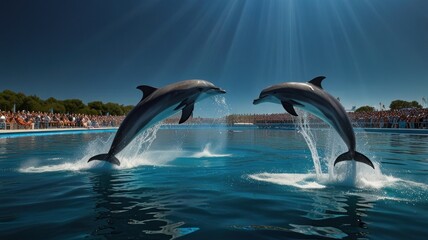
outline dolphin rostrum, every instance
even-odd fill
[[[162,88],[157,88],[145,85],[136,87],[143,92],[143,96],[141,100],[128,114],[119,127],[108,153],[96,155],[87,161],[100,160],[109,162],[113,164],[120,165],[120,161],[114,156],[120,152],[142,131],[154,125],[158,122],[172,115],[178,111],[183,111],[179,122],[180,124],[186,121],[193,113],[195,102],[199,101],[210,96],[227,93],[206,80],[187,80],[168,85]]]
[[[254,100],[253,104],[258,104],[264,102],[270,102],[282,104],[282,105],[287,112],[292,115],[297,116],[297,114],[294,108],[295,107],[308,111],[321,119],[335,129],[348,147],[348,151],[338,156],[334,163],[335,166],[338,162],[349,160],[353,160],[364,163],[370,166],[374,169],[373,163],[364,155],[356,151],[356,143],[354,131],[350,121],[345,110],[338,100],[322,89],[321,82],[326,77],[318,76],[307,83],[293,82],[288,82],[275,85],[264,89],[260,94],[259,98]]]

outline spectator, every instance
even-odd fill
[[[6,129],[6,117],[4,112],[1,112],[0,115],[0,129]]]

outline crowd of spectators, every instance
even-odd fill
[[[58,128],[88,128],[111,127],[118,127],[124,118],[126,116],[99,116],[95,115],[73,114],[54,113],[36,112],[18,111],[14,113],[9,111],[0,111],[0,130],[11,129],[35,129]]]
[[[35,129],[58,128],[88,128],[111,127],[118,127],[126,116],[109,116],[76,114],[71,114],[36,112],[19,111],[15,113],[10,112],[0,111],[0,130],[9,129]],[[355,127],[372,128],[399,128],[422,129],[428,129],[428,109],[418,109],[408,109],[366,112],[351,112],[347,114]],[[240,123],[263,124],[294,124],[295,120],[290,114],[284,113],[279,114],[233,114],[226,117],[226,123],[230,125]],[[309,122],[313,124],[325,124],[319,119],[309,114]],[[192,118],[188,121],[195,124],[207,122],[213,122],[200,118]],[[164,121],[165,124],[176,124],[179,120],[173,117]]]
[[[428,109],[420,109],[414,108],[412,109],[391,110],[387,111],[364,112],[354,113],[349,113],[350,118],[356,125],[360,127],[371,128],[400,128],[423,129],[428,129]]]
[[[349,112],[348,115],[351,121],[355,127],[372,128],[400,128],[423,129],[428,129],[428,109],[422,109],[414,108],[412,109],[391,110],[367,112]],[[290,114],[284,113],[279,114],[236,114],[230,115],[226,118],[226,122],[230,125],[238,123],[248,123],[265,125],[274,124],[294,124],[295,120]],[[316,124],[325,125],[319,118],[309,115],[309,122],[312,124]]]

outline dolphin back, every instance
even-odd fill
[[[364,163],[375,169],[374,165],[373,164],[370,159],[361,153],[355,151],[353,155],[350,151],[348,151],[338,156],[334,163],[334,167],[337,163],[344,161],[347,161],[354,160],[358,162]]]
[[[89,159],[88,162],[90,162],[94,160],[106,161],[116,165],[120,166],[120,162],[114,155],[104,154],[101,154],[94,156]]]

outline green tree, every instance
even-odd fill
[[[129,105],[125,106],[121,105],[122,110],[124,114],[128,114],[134,107],[133,105]]]
[[[13,102],[17,100],[17,94],[14,92],[10,90],[4,90],[1,94],[2,98],[8,101]]]
[[[422,107],[417,101],[407,102],[409,101],[399,100],[395,100],[391,102],[390,107],[391,110],[396,110],[406,108],[422,108]]]
[[[10,110],[12,110],[14,104],[16,104],[16,108],[17,110],[21,110],[22,108],[21,106],[26,96],[24,94],[20,93],[16,93],[10,90],[4,90],[1,94],[1,98],[9,102]]]
[[[371,106],[366,106],[368,105],[360,107],[359,108],[354,111],[356,112],[374,112],[375,110],[375,108]]]
[[[79,113],[89,115],[99,115],[98,111],[93,109],[90,109],[90,108],[86,106],[85,108],[79,110]]]
[[[45,112],[50,112],[52,109],[54,113],[66,113],[66,108],[64,104],[64,101],[58,100],[52,97],[50,97],[44,101],[44,105],[42,107],[42,111]]]
[[[63,104],[65,108],[65,111],[69,113],[82,113],[86,106],[81,100],[77,99],[68,99],[63,101]]]
[[[13,107],[13,105],[8,101],[0,97],[0,109],[3,111],[11,111]]]
[[[122,109],[120,105],[118,104],[109,102],[105,104],[107,112],[109,112],[110,115],[122,115],[124,114]]]
[[[66,113],[66,109],[64,105],[63,106],[62,102],[56,102],[58,103],[54,103],[48,106],[50,107],[49,110],[51,109],[54,111],[52,112],[59,113]]]
[[[47,104],[52,104],[60,102],[56,99],[52,97],[51,97],[45,100],[46,105]]]
[[[100,101],[89,102],[87,106],[80,99],[74,99],[58,100],[52,97],[45,100],[43,100],[36,96],[27,96],[22,93],[17,93],[10,90],[5,90],[0,93],[0,109],[3,111],[10,111],[13,109],[13,105],[16,104],[16,110],[40,111],[45,112],[50,112],[51,108],[55,113],[80,113],[94,115],[104,115],[108,112],[112,115],[122,115],[127,113],[132,110],[133,106],[129,105],[129,106],[120,105],[116,103],[110,103],[104,104]]]
[[[40,98],[36,96],[26,96],[23,100],[19,107],[19,110],[36,111],[38,111],[41,107],[42,106],[41,103],[42,102]]]
[[[88,105],[89,109],[94,110],[97,112],[97,115],[105,115],[107,113],[106,108],[106,106],[100,101],[92,101],[94,102],[89,102]]]
[[[414,108],[422,108],[422,105],[420,104],[416,101],[412,101],[411,103],[411,107]]]

